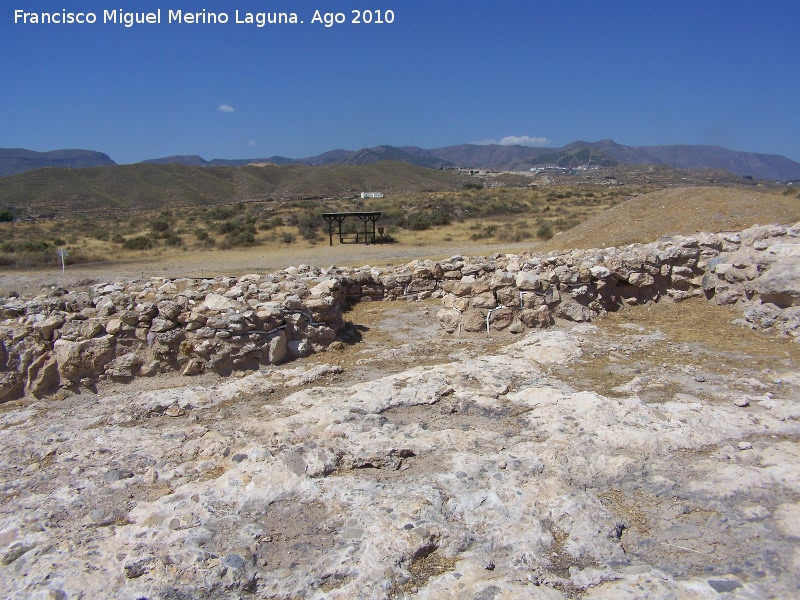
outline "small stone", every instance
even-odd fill
[[[694,381],[699,382],[705,382],[706,380],[706,376],[700,373],[694,376]]]
[[[161,333],[169,331],[176,328],[177,324],[173,321],[166,319],[158,318],[152,319],[152,324],[150,330],[151,333]]]
[[[154,556],[147,556],[125,564],[123,568],[125,575],[128,579],[134,579],[140,577],[150,570],[149,564],[156,560]]]
[[[240,555],[236,554],[227,554],[222,560],[222,564],[230,568],[239,570],[244,568],[245,564],[244,559]]]
[[[734,400],[734,404],[738,407],[746,407],[750,405],[749,399],[745,396],[741,397],[739,397]]]
[[[342,540],[351,540],[360,539],[363,535],[364,532],[363,529],[355,528],[346,528],[341,534]]]
[[[525,325],[519,319],[515,318],[507,330],[513,334],[518,334],[523,333],[526,329]]]
[[[87,516],[88,521],[92,524],[99,527],[104,527],[110,525],[115,522],[117,518],[113,511],[107,511],[101,508],[97,508],[89,512]]]
[[[753,447],[752,443],[744,441],[738,443],[738,448],[743,451],[746,450],[752,449]]]
[[[744,587],[738,582],[731,580],[708,580],[707,582],[716,592],[721,593],[732,592],[738,588]]]
[[[103,477],[104,481],[109,483],[113,483],[122,479],[126,479],[134,477],[134,473],[132,471],[125,469],[114,469],[105,473]]]
[[[203,360],[195,357],[190,360],[187,365],[182,372],[183,375],[190,376],[199,374],[203,372],[205,368],[205,364]]]
[[[260,446],[250,451],[249,458],[254,461],[262,461],[273,456],[271,452],[265,447]]]
[[[180,417],[186,414],[185,410],[184,410],[177,405],[172,405],[164,411],[164,415],[171,417]]]

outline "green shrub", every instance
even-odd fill
[[[153,241],[149,237],[143,236],[139,236],[125,240],[123,244],[123,248],[127,250],[145,250],[153,248]]]
[[[208,211],[207,215],[209,219],[216,220],[227,220],[232,218],[236,215],[236,211],[229,207],[215,207]]]
[[[294,243],[296,238],[295,237],[292,233],[288,232],[283,232],[281,236],[281,239],[283,243],[288,244]]]
[[[241,231],[244,226],[243,224],[236,221],[230,220],[226,220],[216,226],[216,231],[220,234],[226,234],[237,233]]]
[[[444,210],[436,210],[431,213],[429,218],[431,226],[444,226],[449,225],[451,221],[451,217],[449,213]]]
[[[37,252],[44,251],[50,248],[50,244],[46,241],[42,240],[27,240],[17,244],[15,251],[20,252]]]
[[[313,210],[307,210],[296,216],[296,222],[300,235],[305,239],[311,242],[315,242],[322,239],[318,231],[322,224],[322,219]]]
[[[430,216],[422,212],[418,212],[411,215],[408,219],[408,227],[412,230],[418,231],[430,229],[431,225]]]
[[[322,239],[321,235],[319,234],[317,230],[309,228],[303,228],[299,230],[300,235],[306,240],[313,243],[318,241]]]
[[[478,227],[481,230],[476,233],[471,235],[470,238],[475,241],[492,237],[498,229],[498,225],[490,224],[482,228]]]
[[[159,233],[168,231],[170,227],[169,221],[164,220],[157,220],[150,223],[151,231]]]
[[[544,240],[548,240],[552,238],[554,234],[552,226],[548,223],[541,223],[537,229],[536,234],[537,238]]]
[[[0,211],[0,222],[12,222],[13,220],[13,216],[11,212],[7,210],[2,210],[4,211]]]

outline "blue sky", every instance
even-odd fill
[[[433,147],[516,138],[533,145],[561,146],[577,139],[594,141],[608,137],[627,145],[714,144],[738,150],[782,154],[800,162],[800,2],[686,1],[657,2],[412,0],[5,0],[0,15],[0,146],[36,149],[80,148],[104,151],[120,164],[175,154],[199,154],[205,158],[306,157],[336,148],[355,149],[383,144]],[[340,24],[329,28],[310,22],[315,11],[344,13],[349,21],[352,9],[393,10],[394,24]],[[97,13],[95,25],[15,25],[14,12],[62,11]],[[162,24],[125,26],[102,23],[103,10],[150,11],[162,9]],[[304,24],[255,26],[233,23],[236,10],[244,12],[296,12]],[[228,25],[166,24],[168,9],[229,13]]]

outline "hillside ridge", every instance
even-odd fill
[[[335,149],[313,157],[295,158],[276,156],[242,159],[205,159],[198,155],[175,155],[144,160],[138,164],[180,164],[190,166],[239,166],[270,163],[278,165],[304,164],[309,166],[342,165],[364,165],[389,160],[433,169],[464,168],[523,171],[545,165],[566,167],[589,166],[612,166],[616,164],[643,164],[664,165],[684,169],[724,169],[736,175],[779,181],[800,180],[800,163],[780,155],[738,151],[711,145],[675,145],[627,146],[605,138],[596,142],[576,141],[559,148],[488,144],[465,144],[429,149],[413,146],[382,145],[354,150]],[[57,150],[49,152],[36,152],[18,148],[0,149],[0,177],[45,167],[81,168],[116,164],[107,154],[87,150]]]

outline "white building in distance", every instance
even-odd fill
[[[363,199],[368,198],[383,198],[384,194],[380,192],[361,192],[361,196],[359,196]]]

